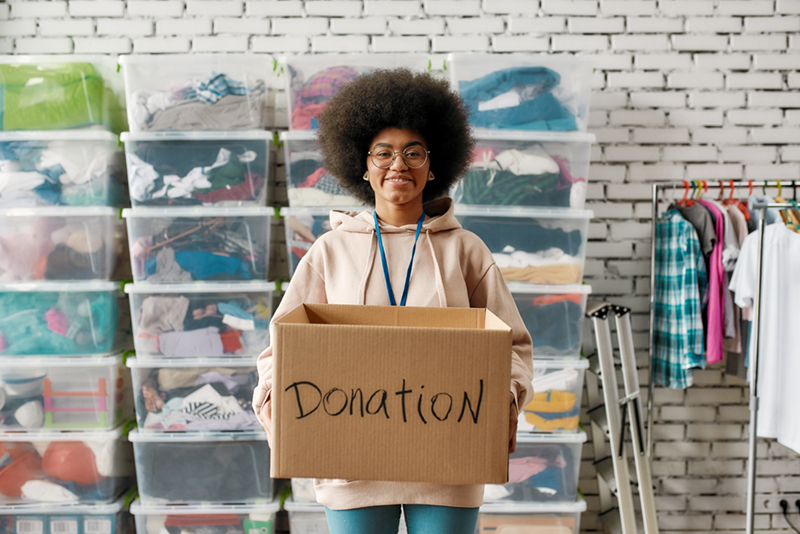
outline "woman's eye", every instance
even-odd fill
[[[378,157],[391,157],[391,153],[385,150],[380,150],[375,153],[375,155]]]
[[[405,155],[408,157],[419,157],[421,156],[421,152],[418,150],[409,150],[405,152]]]

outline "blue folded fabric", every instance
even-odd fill
[[[546,130],[569,131],[578,129],[574,115],[562,105],[550,91],[561,82],[559,74],[545,67],[516,67],[493,72],[475,80],[459,81],[459,93],[469,107],[470,113],[470,123],[474,126],[496,129]],[[480,111],[479,104],[516,88],[526,88],[537,97],[523,101],[520,105],[506,108]]]

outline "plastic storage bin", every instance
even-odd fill
[[[299,262],[319,236],[331,230],[330,221],[330,213],[332,208],[285,208],[281,210],[281,214],[284,218],[284,224],[286,235],[287,254],[289,266],[289,274],[293,275]],[[343,208],[358,211],[366,208],[352,207],[354,208]]]
[[[129,419],[130,405],[124,402],[131,381],[126,378],[127,370],[122,364],[122,358],[119,354],[88,358],[0,358],[0,432],[38,429],[53,430],[99,430],[110,429]]]
[[[121,138],[125,147],[132,206],[186,205],[227,206],[265,206],[269,168],[271,131],[250,131],[246,132],[158,132],[122,133]]]
[[[0,434],[0,457],[7,456],[7,460],[0,469],[0,505],[40,502],[57,503],[111,502],[133,486],[133,463],[131,459],[131,448],[124,437],[122,427],[111,431],[63,433],[44,432]]]
[[[131,504],[131,513],[135,516],[137,534],[160,534],[176,532],[183,534],[274,534],[275,516],[281,506],[277,503],[268,503],[255,506],[237,505],[213,506],[214,505],[172,506],[145,505],[138,500]]]
[[[286,72],[286,92],[288,100],[289,130],[308,130],[317,128],[316,117],[327,105],[328,100],[340,89],[362,75],[378,69],[390,69],[403,67],[416,71],[425,71],[430,69],[429,57],[424,54],[316,54],[292,56],[280,58]]]
[[[564,503],[520,503],[484,504],[480,510],[476,534],[579,534],[581,514],[586,510],[586,502],[582,499],[574,502]]]
[[[116,136],[109,132],[84,130],[72,131],[0,132],[0,201],[0,207],[19,207],[56,205],[75,206],[93,205],[110,206],[121,205],[127,202],[122,152],[118,145]]]
[[[4,95],[0,107],[0,130],[53,130],[100,127],[117,132],[125,129],[123,100],[114,57],[94,55],[82,56],[6,55],[0,58],[0,92]]]
[[[577,432],[578,428],[585,370],[588,366],[588,360],[581,358],[544,358],[534,357],[534,377],[532,383],[534,393],[532,398],[528,398],[518,421],[518,432]]]
[[[484,492],[484,503],[503,501],[549,502],[570,502],[576,500],[582,445],[586,440],[586,433],[542,435],[517,434],[516,451],[509,456],[509,482],[504,485],[486,485]]]
[[[476,147],[469,172],[456,184],[453,193],[454,200],[459,204],[489,206],[518,206],[583,209],[585,202],[592,144],[596,141],[594,134],[557,132],[530,132],[481,130],[475,133]]]
[[[146,55],[123,55],[119,60],[123,71],[130,131],[194,131],[257,130],[264,129],[268,121],[268,94],[266,82],[272,71],[266,57],[246,54],[169,54],[156,56]]]
[[[126,362],[132,370],[133,385],[138,426],[145,431],[217,431],[262,429],[252,407],[253,392],[259,380],[254,360],[242,359],[209,358],[184,360],[141,360],[133,358]]]
[[[529,208],[493,209],[463,206],[456,206],[456,215],[464,229],[471,231],[481,238],[490,250],[506,281],[542,284],[577,284],[582,282],[589,221],[592,216],[592,211],[568,210],[549,210]]]
[[[216,432],[181,433],[145,433],[134,431],[128,435],[134,446],[139,494],[143,505],[172,503],[199,504],[270,503],[273,496],[273,481],[269,478],[270,452],[264,431],[249,431],[232,433]]]
[[[579,356],[583,334],[584,314],[588,295],[591,291],[591,286],[583,284],[575,285],[536,285],[516,282],[507,284],[532,340],[533,351],[536,356]]]
[[[450,54],[448,58],[448,68],[452,85],[464,99],[470,111],[470,123],[475,127],[510,130],[587,131],[588,117],[594,61],[590,56],[531,54]]]
[[[122,210],[127,223],[132,267],[134,281],[161,284],[189,282],[193,280],[228,281],[267,280],[269,261],[270,227],[271,215],[275,212],[268,208],[241,208],[164,207],[130,209]]]
[[[0,532],[7,534],[134,534],[133,520],[121,498],[116,502],[109,504],[81,504],[69,505],[44,503],[33,505],[11,506],[0,506]]]
[[[253,357],[259,355],[269,344],[269,324],[274,284],[265,282],[239,283],[197,283],[157,285],[151,284],[127,284],[124,291],[129,294],[133,321],[134,344],[138,357],[174,357],[191,358],[232,356]]]
[[[316,142],[316,132],[310,131],[281,132],[280,139],[284,143],[288,203],[292,207],[337,206],[357,206],[362,204],[338,183],[336,178],[326,172],[323,166],[322,156]]]
[[[52,280],[57,281],[82,280],[110,280],[116,265],[117,254],[122,247],[118,211],[108,207],[41,207],[0,209],[0,281]]]
[[[125,329],[118,330],[121,300],[120,285],[112,282],[34,282],[24,283],[0,284],[0,356],[33,355],[49,356],[101,354],[110,352],[120,347],[125,335]]]

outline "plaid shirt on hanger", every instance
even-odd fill
[[[689,222],[684,219],[677,210],[669,209],[656,224],[655,263],[655,305],[653,375],[656,383],[675,389],[682,389],[692,385],[694,368],[705,368],[706,361],[701,303],[708,284],[707,274],[696,231]]]

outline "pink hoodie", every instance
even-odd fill
[[[458,307],[488,308],[512,328],[512,365],[510,389],[520,408],[531,394],[530,387],[533,369],[531,340],[509,291],[488,249],[476,235],[461,228],[453,213],[452,199],[444,198],[425,205],[426,217],[417,247],[407,300],[407,306]],[[330,217],[333,230],[319,237],[299,264],[273,319],[280,318],[301,303],[320,303],[390,305],[374,228],[372,211],[354,212],[332,211]],[[462,507],[479,507],[483,500],[483,485],[458,486],[424,483],[327,480],[315,480],[318,501],[332,509],[339,510],[393,504],[423,504]],[[393,287],[399,302],[415,236],[416,224],[396,227],[381,223],[381,234]],[[268,347],[258,358],[260,382],[254,393],[253,406],[271,441],[272,348]]]

